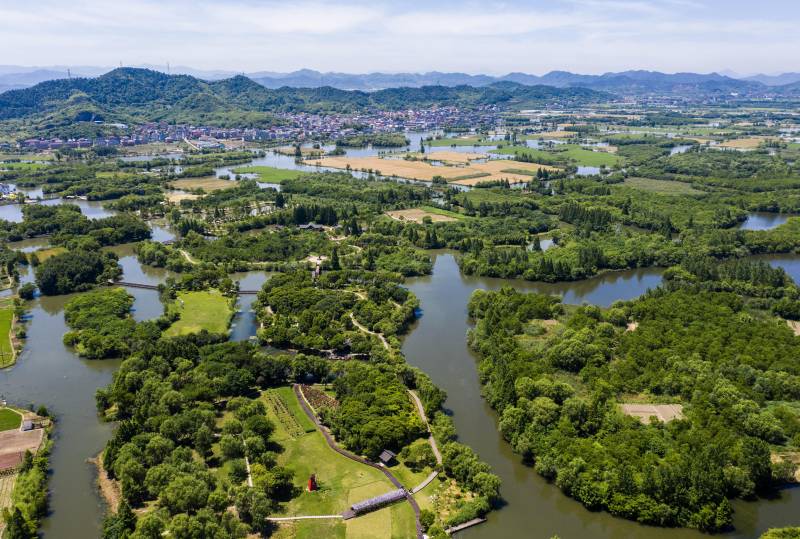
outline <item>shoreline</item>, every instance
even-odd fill
[[[107,473],[103,464],[103,453],[102,451],[96,456],[86,460],[95,467],[97,475],[95,482],[97,488],[97,492],[105,504],[107,513],[115,514],[122,498],[119,483],[115,480],[110,478]]]

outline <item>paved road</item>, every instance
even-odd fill
[[[345,450],[337,445],[329,431],[319,420],[304,397],[298,384],[294,384],[293,389],[302,408],[306,414],[314,423],[323,435],[330,448],[347,458],[362,464],[372,467],[381,471],[392,483],[397,489],[405,489],[398,479],[386,468]],[[406,495],[406,499],[414,510],[417,535],[417,539],[423,539],[423,532],[420,520],[420,508],[413,496],[407,490]]]

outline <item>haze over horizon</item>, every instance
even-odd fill
[[[288,72],[304,68],[343,73],[454,71],[476,74],[502,75],[514,71],[541,75],[555,69],[590,74],[638,69],[672,72],[735,72],[742,74],[800,71],[793,52],[800,49],[800,35],[794,30],[800,17],[800,4],[786,0],[767,0],[756,13],[752,4],[737,0],[590,0],[478,2],[440,1],[400,8],[387,1],[347,0],[335,3],[302,0],[289,5],[269,0],[233,0],[224,2],[177,0],[122,0],[113,4],[92,0],[23,2],[16,0],[0,0],[0,46],[9,53],[3,63],[36,66],[139,66],[189,66],[196,70]]]

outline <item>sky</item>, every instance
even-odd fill
[[[436,1],[339,0],[335,2],[287,0],[0,0],[0,63],[31,66],[69,65],[116,66],[167,65],[239,72],[273,71],[284,72],[302,68],[350,73],[452,71],[498,75],[513,72],[540,74],[553,70],[594,73],[632,69],[705,72],[732,70],[741,74],[800,71],[800,0],[584,0]]]

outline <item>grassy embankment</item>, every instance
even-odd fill
[[[215,290],[201,291],[179,292],[176,300],[168,308],[179,313],[181,318],[164,331],[164,335],[170,337],[199,332],[204,329],[212,333],[226,333],[233,315],[231,300]]]
[[[12,298],[3,298],[0,302],[0,368],[4,368],[14,364],[16,356],[11,338],[11,332],[14,314],[14,306]]]

